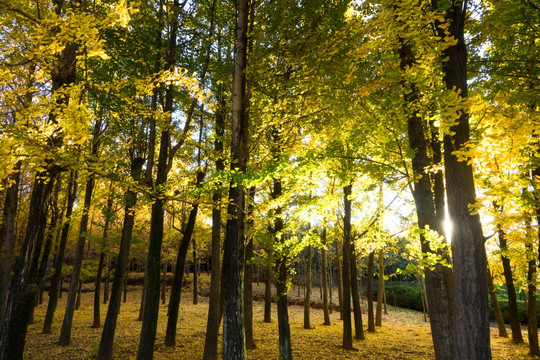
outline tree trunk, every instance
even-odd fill
[[[265,292],[264,315],[264,320],[262,320],[266,323],[271,323],[271,306],[272,292],[271,288],[272,284],[272,272],[271,268],[268,264],[266,267],[265,276]]]
[[[374,257],[374,252],[371,252],[368,257],[367,278],[367,290],[368,312],[368,332],[375,333],[375,328],[373,302],[373,279]]]
[[[161,301],[162,305],[165,304],[166,293],[167,277],[167,269],[168,263],[167,259],[164,259],[163,262],[162,268],[161,289]]]
[[[514,285],[512,269],[509,258],[505,255],[508,249],[506,235],[502,228],[498,224],[498,238],[501,251],[501,259],[503,267],[503,271],[508,299],[508,305],[509,319],[512,336],[512,341],[515,343],[524,343],[518,313],[516,290]]]
[[[101,326],[100,313],[100,301],[101,285],[104,262],[105,262],[105,252],[101,247],[98,269],[95,282],[94,303],[94,322],[92,326],[94,328],[98,328]],[[107,206],[104,212],[104,224],[103,229],[102,242],[101,246],[106,246],[108,239],[108,232],[110,224],[111,219],[113,214],[113,193],[112,182],[111,186],[107,201]]]
[[[198,304],[198,263],[196,246],[196,242],[194,238],[192,238],[192,242],[193,262],[193,304],[196,305]]]
[[[90,173],[86,183],[85,193],[79,232],[79,236],[76,247],[72,273],[68,294],[66,308],[64,318],[62,325],[58,344],[61,346],[69,346],[71,341],[72,321],[76,304],[75,304],[77,292],[80,294],[81,285],[80,282],[80,276],[83,260],[88,228],[90,206],[92,199],[93,191],[95,184],[95,173]],[[101,143],[101,136],[103,121],[100,117],[95,123],[92,132],[94,136],[91,149],[91,157],[98,158],[99,150]],[[77,308],[81,305],[79,301]]]
[[[359,340],[365,340],[362,317],[362,312],[360,302],[360,296],[358,282],[357,264],[357,260],[356,252],[352,243],[349,249],[351,249],[350,268],[352,301],[353,303],[353,309],[355,329],[355,338]]]
[[[104,283],[104,287],[103,304],[107,304],[109,297],[109,288],[110,276],[111,260],[111,256],[108,252],[107,255],[107,262],[106,266],[107,266],[106,270]]]
[[[125,202],[124,219],[119,252],[116,267],[116,272],[114,277],[108,309],[101,337],[97,358],[100,360],[111,359],[113,347],[116,325],[121,303],[121,296],[124,285],[124,280],[127,275],[127,268],[129,260],[129,254],[130,246],[134,224],[135,212],[135,207],[137,199],[137,194],[134,189],[128,189],[125,195]],[[132,158],[131,169],[131,175],[134,180],[139,181],[142,174],[142,168],[144,161],[142,158]]]
[[[36,174],[29,205],[28,223],[24,241],[17,262],[11,284],[0,337],[0,360],[22,359],[26,332],[39,289],[38,267],[39,259],[47,218],[47,205],[57,174],[57,170],[48,170]]]
[[[348,184],[343,188],[344,194],[344,227],[343,250],[343,258],[342,281],[343,285],[342,292],[342,298],[340,302],[340,308],[343,321],[343,339],[342,344],[343,348],[349,350],[353,349],[352,339],[351,308],[350,304],[351,298],[351,278],[350,274],[352,253],[351,255],[351,213],[352,201],[350,198],[352,191],[352,184]],[[336,244],[336,254],[339,268],[338,244]]]
[[[527,316],[528,330],[529,350],[530,356],[540,356],[540,351],[538,339],[537,313],[536,308],[536,286],[537,272],[536,257],[534,253],[532,239],[527,239],[526,248],[527,258],[529,259],[528,263],[527,282],[528,297]]]
[[[52,198],[51,197],[50,213],[50,217],[51,217],[47,236],[45,242],[38,272],[38,277],[41,279],[39,291],[39,303],[42,303],[42,294],[44,290],[45,281],[44,280],[45,274],[46,274],[51,250],[53,242],[53,239],[57,233],[56,230],[58,220],[60,216],[60,212],[58,208],[58,198],[61,182],[59,178],[55,185]],[[33,324],[33,311],[32,309],[31,321]],[[38,303],[36,301],[36,306]]]
[[[323,227],[322,238],[322,242],[323,246],[321,250],[321,265],[322,281],[323,303],[324,321],[324,325],[331,325],[330,317],[329,313],[328,294],[328,284],[326,256],[326,235],[327,229]],[[331,308],[331,301],[330,306]]]
[[[8,179],[9,187],[7,188],[4,201],[3,216],[0,231],[0,241],[3,245],[3,251],[1,255],[0,266],[0,325],[3,321],[6,303],[8,296],[8,292],[10,277],[10,273],[12,269],[14,261],[14,251],[16,239],[16,219],[18,204],[18,196],[21,165],[20,161],[16,163],[12,174]]]
[[[0,360],[13,360],[22,358],[26,333],[35,300],[39,290],[38,262],[41,251],[47,218],[47,203],[60,170],[52,158],[44,159],[43,166],[45,170],[36,173],[29,204],[28,224],[11,283],[10,290],[0,334]],[[67,43],[58,60],[51,68],[52,89],[53,95],[63,88],[74,84],[76,80],[76,66],[78,45],[74,43]],[[53,150],[61,146],[63,140],[61,131],[52,134],[47,145]],[[58,112],[69,103],[69,94],[57,97]],[[49,124],[57,124],[57,116],[55,111],[50,111],[48,120]],[[54,8],[57,15],[61,15],[62,7],[60,3]],[[74,11],[77,12],[77,6],[73,4]]]
[[[221,207],[222,193],[220,188],[221,184],[217,184],[217,189],[213,192],[212,215],[211,252],[211,270],[210,293],[207,327],[203,360],[217,360],[217,350],[219,326],[221,315],[219,310],[221,306],[221,295],[220,291],[221,287],[221,266],[220,262],[221,256]],[[223,88],[220,85],[216,95],[217,99],[217,107],[215,117],[215,134],[214,149],[217,155],[215,167],[218,173],[223,172],[225,168],[222,158],[223,152],[223,139],[225,123],[225,116],[224,111],[226,104]]]
[[[68,293],[66,308],[64,318],[61,329],[60,336],[58,343],[61,346],[68,346],[71,342],[71,337],[72,323],[78,290],[86,240],[86,235],[88,227],[90,205],[93,191],[95,181],[93,173],[87,181],[86,185],[83,209],[83,214],[80,223],[79,236],[75,251],[75,256]]]
[[[100,254],[97,272],[95,281],[94,300],[93,323],[92,328],[98,328],[101,326],[100,311],[100,303],[101,287],[102,273],[105,257],[105,253],[101,250]]]
[[[245,234],[244,230],[245,206],[245,192],[243,184],[231,182],[229,189],[229,200],[228,213],[230,218],[227,222],[226,235],[225,239],[223,268],[225,287],[224,300],[223,357],[230,360],[245,359],[245,351],[242,295],[244,247]],[[247,146],[248,134],[248,124],[247,111],[248,103],[246,96],[246,76],[245,72],[247,61],[247,32],[250,4],[250,0],[240,0],[236,3],[237,9],[237,16],[235,40],[232,100],[231,168],[237,169],[237,174],[241,175],[246,171],[248,152]]]
[[[384,250],[380,248],[379,253],[378,286],[377,300],[376,313],[375,326],[382,326],[382,314],[384,287]]]
[[[469,143],[469,117],[466,109],[462,109],[457,119],[449,119],[456,122],[450,129],[451,133],[444,136],[444,156],[448,209],[451,221],[459,226],[454,226],[452,236],[452,246],[454,277],[454,333],[454,359],[491,359],[489,324],[489,312],[486,267],[487,263],[483,234],[479,215],[470,213],[470,205],[476,203],[476,199],[472,167],[467,161],[459,161],[455,152],[460,150]],[[456,38],[457,43],[446,48],[443,53],[443,79],[448,91],[456,91],[461,99],[467,99],[467,51],[464,36],[464,26],[466,19],[467,2],[455,0],[445,12],[445,23],[450,24],[446,30],[438,26],[439,35],[443,41]],[[434,10],[439,8],[438,2],[433,0]]]
[[[160,290],[160,273],[161,251],[164,228],[164,209],[163,188],[166,183],[169,169],[170,131],[169,126],[164,126],[161,132],[156,178],[154,186],[154,202],[151,209],[150,232],[148,248],[146,276],[147,282],[145,288],[144,306],[142,304],[142,322],[137,359],[142,360],[151,359],[153,355],[159,310]],[[176,62],[176,56],[178,20],[180,8],[178,0],[174,0],[169,8],[171,19],[166,57],[167,70],[172,70]],[[171,123],[173,110],[174,90],[174,85],[170,84],[166,90],[163,112],[168,113],[167,125]],[[184,125],[189,126],[189,118]]]
[[[339,245],[336,241],[335,245],[336,261],[337,274],[338,292],[338,298],[340,313],[340,320],[343,320],[343,278],[340,256],[339,249]],[[348,277],[350,282],[350,278],[348,274],[347,276]]]
[[[255,349],[256,346],[253,335],[253,268],[252,259],[254,255],[253,244],[253,234],[251,234],[247,242],[245,250],[245,266],[244,289],[244,319],[246,342],[246,349]],[[248,191],[248,199],[249,203],[247,207],[248,211],[248,215],[252,215],[253,211],[255,198],[255,188],[251,187]],[[249,230],[253,231],[253,219],[249,218],[248,221]]]
[[[304,301],[304,329],[311,329],[310,318],[310,301],[311,293],[312,271],[312,246],[309,244],[308,249],[306,275],[306,291]]]
[[[441,233],[439,219],[442,215],[438,211],[444,212],[444,202],[439,210],[441,196],[433,193],[431,180],[427,169],[431,164],[428,157],[427,143],[423,121],[415,112],[411,112],[407,118],[409,145],[414,152],[412,163],[414,183],[410,188],[415,201],[419,230],[424,231],[426,227]],[[453,343],[451,310],[449,305],[451,289],[449,289],[445,280],[445,268],[441,265],[436,265],[434,271],[426,267],[425,272],[428,303],[430,308],[430,323],[436,360],[448,360],[453,358]],[[400,59],[400,68],[403,74],[414,62],[414,56],[410,45],[403,38],[399,38],[401,46],[399,51]],[[405,102],[405,107],[418,102],[419,92],[415,84],[409,84],[404,79],[402,83]],[[422,252],[427,254],[433,253],[422,231],[420,235]],[[438,179],[434,179],[437,185]],[[433,134],[435,138],[438,134]]]
[[[60,298],[62,291],[62,267],[65,250],[67,243],[71,221],[71,217],[76,196],[77,190],[77,171],[71,171],[68,179],[67,198],[65,208],[65,218],[61,233],[60,242],[55,256],[54,271],[50,279],[49,298],[48,304],[43,327],[42,334],[51,334],[52,323],[58,300]]]
[[[178,251],[170,298],[168,308],[168,316],[165,343],[166,346],[175,346],[176,340],[176,333],[181,295],[186,259],[194,229],[198,210],[198,202],[196,201],[191,209]],[[196,187],[200,187],[201,184],[204,178],[204,173],[198,171],[197,176]],[[194,266],[194,277],[196,273],[196,269]]]
[[[292,360],[292,351],[290,333],[290,329],[288,313],[288,304],[286,282],[287,271],[286,260],[282,258],[278,262],[277,266],[278,270],[278,277],[276,285],[278,295],[277,312],[279,336],[279,341],[280,359],[287,360]]]
[[[279,336],[279,341],[280,359],[287,360],[292,360],[292,350],[290,332],[290,328],[288,312],[287,284],[289,268],[288,267],[288,255],[287,250],[284,245],[285,237],[282,232],[284,227],[281,206],[275,209],[273,233],[275,241],[284,246],[279,254],[277,254],[276,265],[277,277],[276,281],[277,297],[277,312]],[[278,199],[282,194],[282,186],[280,178],[275,178],[273,183],[272,199]],[[279,132],[274,129],[274,144],[276,147],[274,153],[274,159],[277,160],[280,158],[281,149],[279,144],[280,138]]]
[[[488,288],[490,295],[491,302],[492,306],[498,326],[499,336],[502,337],[508,337],[504,321],[495,290],[492,276],[491,271],[488,266],[487,272],[488,282]]]

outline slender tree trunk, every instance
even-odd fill
[[[66,308],[64,318],[62,325],[58,344],[62,346],[68,346],[71,342],[71,337],[72,323],[76,302],[77,295],[79,288],[79,284],[86,240],[86,235],[88,227],[90,205],[95,182],[94,175],[90,175],[90,177],[87,181],[86,185],[83,209],[83,214],[81,218],[79,234],[79,238],[76,246],[74,263],[68,293]]]
[[[142,322],[137,359],[142,360],[151,359],[153,355],[156,334],[159,309],[160,287],[160,273],[161,251],[164,228],[164,210],[163,187],[166,183],[169,169],[170,143],[171,136],[169,127],[165,126],[161,132],[156,178],[154,186],[155,198],[151,208],[150,233],[148,249],[145,294],[142,315]],[[169,7],[171,19],[166,58],[167,70],[171,70],[175,67],[177,42],[178,18],[180,9],[179,0],[174,0],[172,6]],[[164,111],[170,115],[166,123],[170,124],[173,111],[174,85],[170,84],[166,89]],[[188,118],[185,124],[187,128],[190,122]]]
[[[191,209],[185,229],[184,228],[182,239],[179,248],[176,262],[172,288],[168,308],[168,316],[165,343],[166,346],[175,346],[176,342],[176,335],[180,302],[181,300],[181,293],[187,254],[189,250],[190,241],[191,241],[198,211],[198,202],[196,201]],[[204,173],[198,171],[197,176],[196,188],[200,186],[204,177]],[[194,266],[194,278],[196,273],[196,269]]]
[[[66,246],[68,238],[71,221],[71,217],[76,196],[77,190],[77,172],[71,170],[68,181],[67,198],[65,209],[65,219],[60,238],[60,242],[55,256],[54,271],[50,279],[49,298],[47,309],[42,332],[45,334],[51,333],[52,324],[58,300],[60,298],[62,291],[62,265]]]
[[[3,321],[5,309],[8,296],[8,292],[10,276],[14,261],[14,251],[16,239],[16,219],[18,204],[18,195],[20,178],[21,162],[17,162],[13,170],[13,174],[8,179],[10,184],[6,191],[6,195],[4,200],[3,217],[0,229],[0,241],[3,245],[3,251],[1,255],[0,266],[0,325]]]
[[[197,257],[196,242],[194,238],[192,238],[193,263],[194,270],[193,271],[193,303],[194,305],[198,304],[198,262]]]
[[[221,206],[222,194],[219,183],[213,194],[212,216],[211,261],[211,271],[210,294],[206,336],[203,360],[217,360],[217,350],[219,326],[221,315],[219,310],[221,306],[221,266],[220,262],[221,254]],[[218,104],[216,112],[216,118],[215,130],[216,138],[214,144],[214,149],[218,156],[215,167],[218,173],[224,171],[225,167],[222,159],[223,149],[223,139],[225,123],[225,116],[223,111],[226,106],[223,88],[219,87],[217,92]]]
[[[93,323],[92,328],[98,328],[101,326],[100,307],[101,287],[102,273],[105,257],[105,252],[100,252],[99,262],[95,281],[94,300]]]
[[[333,273],[331,264],[330,263],[329,270],[329,313],[332,314],[333,312]]]
[[[508,337],[504,321],[502,314],[496,294],[492,276],[491,271],[488,266],[487,272],[488,282],[488,287],[490,295],[490,298],[492,306],[498,326],[499,336],[502,337]]]
[[[121,301],[121,296],[124,285],[124,281],[127,276],[127,268],[129,260],[129,253],[134,225],[135,211],[134,212],[137,199],[137,194],[134,189],[128,189],[125,195],[125,202],[124,219],[119,252],[116,267],[116,272],[113,281],[111,296],[99,346],[98,354],[97,358],[100,360],[111,359],[117,320],[120,311]],[[142,175],[142,168],[144,161],[142,158],[132,158],[131,173],[133,180],[139,181]]]
[[[38,277],[41,279],[39,291],[39,303],[42,303],[42,294],[44,290],[45,281],[44,278],[47,271],[49,259],[50,254],[53,242],[53,239],[57,233],[56,230],[58,219],[60,215],[60,212],[58,208],[58,198],[61,182],[59,178],[55,185],[53,194],[51,200],[50,213],[50,217],[51,217],[47,236],[46,237],[45,243],[38,272]],[[31,323],[33,323],[33,308],[31,318]],[[36,306],[38,303],[36,301]]]
[[[326,256],[326,232],[327,232],[326,228],[323,228],[322,237],[322,242],[323,246],[321,250],[321,264],[322,282],[323,304],[324,321],[324,325],[331,325],[330,317],[329,313],[328,294],[328,282]],[[331,306],[331,299],[330,301],[330,308]]]
[[[95,282],[94,303],[94,322],[92,326],[94,328],[98,328],[101,326],[100,305],[100,295],[103,267],[105,260],[105,253],[102,247],[100,254],[98,269]],[[106,245],[108,241],[108,232],[113,211],[113,191],[111,185],[110,191],[107,202],[107,206],[104,212],[104,218],[105,218],[102,237],[103,241],[102,246]]]
[[[336,261],[337,274],[338,292],[338,299],[340,311],[340,320],[343,320],[343,278],[340,256],[339,249],[339,245],[336,241],[335,245]],[[349,275],[347,277],[350,279]]]
[[[353,307],[354,322],[355,328],[355,338],[359,340],[363,340],[365,339],[363,327],[362,312],[360,302],[360,298],[358,282],[357,264],[357,260],[356,252],[352,243],[350,246],[351,257],[350,260],[351,291]]]
[[[226,235],[225,239],[223,268],[225,285],[224,300],[223,357],[230,360],[245,359],[245,351],[242,296],[244,247],[245,234],[244,230],[245,198],[244,185],[231,182],[229,189],[229,200],[228,213],[230,218],[227,222]],[[239,176],[247,170],[247,158],[248,120],[246,112],[249,105],[246,96],[246,76],[245,72],[247,61],[247,32],[250,4],[250,0],[240,0],[236,3],[237,9],[236,35],[235,39],[232,99],[231,167],[237,168]]]
[[[75,255],[72,272],[64,318],[62,325],[58,344],[61,346],[66,346],[70,345],[71,339],[72,323],[75,307],[76,297],[82,286],[80,283],[80,276],[83,260],[88,228],[90,206],[92,199],[93,191],[95,184],[95,174],[91,173],[88,178],[86,184],[83,208],[80,224],[79,235],[75,251]],[[101,140],[100,134],[102,130],[103,121],[100,117],[96,122],[93,129],[93,139],[91,150],[91,157],[98,157]]]
[[[343,188],[344,194],[344,227],[343,250],[343,261],[342,280],[343,284],[342,295],[342,299],[340,302],[340,308],[343,321],[343,340],[342,344],[343,348],[349,350],[353,349],[352,338],[351,309],[351,283],[350,266],[352,257],[351,250],[351,213],[352,201],[350,198],[352,191],[352,184],[348,184]],[[336,256],[336,257],[339,265],[339,256]],[[336,249],[339,247],[336,243]]]
[[[262,320],[266,323],[271,323],[271,306],[272,292],[271,288],[272,284],[272,272],[271,268],[268,264],[266,267],[265,276],[265,292],[264,315],[264,320]]]
[[[376,313],[375,326],[382,326],[382,314],[384,287],[384,250],[380,248],[379,253],[378,286],[377,300]]]
[[[253,244],[253,234],[250,234],[245,249],[245,266],[244,289],[244,319],[246,342],[246,349],[255,349],[256,346],[253,335],[253,268],[252,259],[254,255]],[[253,211],[255,198],[255,188],[250,188],[248,191],[248,215],[252,215]],[[249,218],[248,223],[249,231],[253,231],[253,219]]]
[[[166,293],[167,275],[167,268],[168,262],[165,258],[163,261],[162,269],[161,290],[161,301],[162,305],[165,304]]]
[[[526,245],[526,250],[528,261],[527,283],[528,297],[527,316],[528,330],[529,350],[530,356],[540,356],[540,351],[538,339],[537,310],[536,312],[536,286],[537,272],[536,257],[534,253],[532,239],[528,239]]]
[[[107,260],[105,277],[104,282],[103,304],[107,304],[109,297],[109,288],[110,276],[111,260],[111,256],[108,252],[107,255]]]
[[[374,252],[371,252],[368,257],[367,278],[367,290],[368,312],[368,332],[375,332],[375,328],[373,302],[373,279],[374,257]]]
[[[308,248],[306,276],[306,292],[304,302],[304,329],[311,329],[310,318],[310,305],[311,293],[312,271],[312,246],[309,244]]]

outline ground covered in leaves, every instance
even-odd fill
[[[388,314],[383,316],[383,326],[377,328],[376,334],[366,333],[366,340],[355,342],[356,351],[345,351],[340,347],[342,338],[342,324],[336,311],[331,314],[332,326],[323,326],[323,312],[319,309],[312,309],[311,322],[313,329],[307,330],[303,328],[303,306],[291,305],[289,309],[293,353],[294,359],[434,359],[431,341],[429,323],[425,321],[422,313],[392,307],[388,307]],[[71,347],[61,347],[56,344],[59,336],[66,295],[61,299],[51,335],[42,335],[41,331],[46,309],[46,301],[37,307],[34,316],[35,321],[29,328],[26,340],[25,359],[92,359],[97,352],[102,329],[94,329],[90,327],[93,321],[93,292],[83,293],[81,308],[75,312]],[[163,345],[165,335],[167,306],[161,304],[154,359],[201,359],[204,347],[208,298],[200,296],[198,305],[192,305],[192,293],[186,289],[182,298],[177,337],[177,346],[172,349]],[[141,294],[140,286],[129,287],[127,302],[122,304],[115,338],[114,359],[132,359],[136,358],[141,323],[137,321]],[[255,301],[254,306],[254,333],[257,349],[247,351],[247,359],[279,359],[276,309],[274,304],[271,323],[263,323],[263,302]],[[496,327],[492,327],[492,345],[493,359],[529,359],[527,344],[515,345],[508,339],[498,338]],[[108,306],[102,304],[102,323]],[[367,320],[364,313],[364,324]],[[317,297],[316,291],[313,297]]]

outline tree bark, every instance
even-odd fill
[[[271,288],[272,284],[272,272],[271,268],[268,264],[266,267],[265,276],[265,294],[264,313],[264,317],[263,321],[266,323],[271,323],[271,308],[272,292]]]
[[[76,247],[72,273],[68,293],[66,308],[64,318],[62,325],[58,344],[61,346],[66,346],[70,345],[71,339],[72,323],[75,307],[75,303],[77,294],[82,285],[80,282],[80,275],[83,261],[89,218],[89,214],[95,182],[95,173],[92,172],[87,179],[82,214],[79,231],[79,236]],[[102,130],[103,121],[100,117],[95,123],[92,131],[94,135],[91,148],[91,157],[98,157],[101,140],[100,134]]]
[[[459,161],[454,151],[462,150],[469,141],[469,116],[465,108],[459,114],[455,124],[450,128],[451,134],[444,135],[444,157],[448,208],[451,221],[460,226],[454,226],[452,236],[452,246],[454,277],[454,330],[454,359],[491,359],[487,278],[486,272],[487,262],[483,235],[479,215],[470,213],[469,206],[476,203],[476,199],[472,167],[467,161]],[[452,1],[450,8],[445,11],[445,19],[449,26],[447,30],[436,27],[443,42],[450,37],[458,42],[443,51],[443,80],[448,91],[457,91],[460,99],[468,98],[467,85],[467,51],[464,36],[464,26],[466,19],[467,1]],[[433,0],[434,9],[438,9],[438,2]]]
[[[367,291],[368,313],[368,332],[375,333],[374,311],[373,306],[373,279],[374,257],[374,252],[371,252],[368,257],[367,278]]]
[[[424,126],[422,120],[415,112],[408,113],[407,125],[410,148],[415,151],[412,160],[413,176],[415,181],[411,188],[416,207],[419,229],[423,231],[428,227],[433,230],[441,232],[439,220],[441,216],[438,212],[444,213],[444,204],[440,204],[441,196],[433,193],[430,175],[426,170],[430,163],[427,150],[427,143]],[[452,359],[453,349],[452,321],[449,296],[451,292],[445,280],[445,268],[438,263],[433,270],[425,268],[427,300],[430,308],[430,323],[436,359],[441,360]],[[414,57],[410,44],[400,37],[400,68],[403,74],[414,62]],[[419,94],[416,84],[410,84],[403,80],[402,82],[404,97],[407,107],[418,102]],[[434,253],[422,232],[420,235],[422,253]],[[440,179],[436,178],[436,185]],[[440,190],[436,186],[434,190]]]
[[[20,177],[21,163],[20,161],[15,164],[12,175],[11,174],[8,179],[10,185],[7,189],[4,201],[3,216],[3,220],[0,229],[0,241],[3,245],[3,251],[1,255],[0,268],[0,325],[3,321],[6,303],[8,296],[8,291],[10,278],[10,273],[12,269],[14,261],[14,251],[16,239],[16,219],[18,204],[18,197]]]
[[[58,343],[61,346],[68,346],[71,342],[71,338],[72,322],[75,308],[75,304],[79,287],[80,276],[84,254],[89,217],[89,212],[95,180],[94,176],[92,173],[89,179],[87,180],[84,199],[83,212],[80,223],[79,236],[75,251],[75,256],[68,293],[66,308],[64,318],[61,329],[60,336]]]
[[[504,321],[495,290],[492,276],[491,271],[488,266],[487,272],[488,282],[488,288],[490,295],[491,302],[492,306],[498,326],[499,336],[502,337],[508,337]]]
[[[304,301],[304,329],[311,329],[310,318],[310,305],[311,293],[312,271],[312,247],[310,244],[308,247],[307,261],[306,276],[306,291]]]
[[[517,303],[516,290],[514,284],[512,269],[509,258],[506,255],[508,248],[505,231],[498,224],[498,238],[501,251],[501,259],[503,267],[503,272],[505,279],[506,291],[507,289],[509,319],[512,336],[512,341],[515,343],[522,343],[524,342],[521,330],[521,326],[519,320]]]
[[[379,256],[378,261],[379,259],[378,283],[377,304],[376,309],[376,313],[375,326],[382,326],[382,314],[384,287],[384,250],[380,248],[379,252]]]
[[[55,256],[54,271],[50,279],[49,298],[47,309],[42,332],[44,334],[50,334],[51,332],[54,315],[58,300],[61,294],[62,268],[63,260],[71,223],[71,217],[76,196],[77,190],[77,171],[71,171],[69,176],[67,190],[67,198],[65,208],[65,218],[61,233],[60,242]]]
[[[342,294],[342,298],[340,306],[343,322],[343,339],[342,344],[343,348],[349,350],[353,349],[352,338],[351,309],[350,300],[351,302],[351,278],[350,274],[352,253],[351,255],[351,213],[352,201],[350,198],[352,191],[352,184],[348,184],[343,188],[344,194],[344,226],[343,249],[343,258],[342,281],[343,285]],[[338,265],[339,267],[339,256],[337,256]],[[336,250],[338,246],[336,243]]]
[[[245,266],[244,289],[244,319],[246,342],[246,349],[255,349],[256,346],[253,335],[253,268],[252,259],[254,255],[253,244],[253,235],[250,235],[245,248]],[[248,191],[248,215],[252,215],[253,211],[255,198],[255,188],[250,188]],[[250,218],[248,222],[249,229],[253,229],[254,221]]]
[[[245,233],[244,229],[245,207],[245,186],[237,181],[230,183],[228,213],[230,217],[227,223],[224,251],[223,269],[225,286],[224,300],[223,357],[232,360],[245,359],[245,348],[243,318],[242,289],[244,266],[244,247]],[[235,40],[232,100],[231,169],[236,169],[239,176],[246,171],[248,152],[247,146],[248,134],[248,120],[246,112],[249,104],[246,95],[246,76],[245,72],[247,61],[247,32],[250,4],[250,0],[239,0],[236,4],[237,16]]]
[[[176,334],[178,319],[180,300],[181,302],[181,293],[184,275],[184,270],[187,256],[194,229],[199,206],[198,201],[195,201],[189,215],[187,223],[182,235],[182,239],[178,251],[173,282],[168,308],[168,316],[165,343],[166,346],[175,346],[176,342]],[[200,187],[205,175],[202,171],[197,173],[196,187]],[[194,275],[195,277],[196,269],[194,265]]]
[[[194,238],[192,238],[192,242],[193,262],[193,268],[194,266],[193,275],[193,304],[196,305],[198,304],[198,263],[196,246],[196,242]]]
[[[217,350],[219,326],[221,315],[219,310],[221,306],[221,296],[220,292],[221,288],[221,266],[220,262],[221,256],[221,208],[222,192],[220,188],[221,184],[217,184],[217,189],[213,192],[212,214],[211,253],[211,271],[210,294],[206,336],[203,356],[203,360],[217,360]],[[224,171],[225,167],[222,157],[223,155],[223,139],[225,124],[225,117],[224,110],[226,106],[223,88],[219,87],[217,93],[218,105],[215,116],[215,136],[214,149],[217,155],[215,167],[218,173]]]
[[[47,204],[55,182],[61,169],[54,162],[54,158],[47,158],[43,164],[44,170],[36,173],[30,198],[28,219],[26,231],[10,286],[9,294],[0,335],[0,360],[11,360],[22,359],[27,328],[39,288],[38,263],[41,251],[47,218]],[[78,45],[74,43],[67,43],[57,61],[55,61],[51,75],[53,94],[58,93],[60,89],[74,84],[76,80],[76,66]],[[53,149],[60,147],[63,140],[61,132],[56,132],[49,138],[47,146]],[[57,97],[58,110],[69,103],[69,94]],[[57,115],[53,110],[49,115],[48,123],[57,124]],[[56,5],[55,11],[58,16],[62,10],[61,4]],[[75,11],[77,7],[76,2],[71,3]]]
[[[337,275],[338,291],[338,299],[340,311],[340,320],[343,320],[343,278],[342,269],[339,250],[339,244],[336,240],[335,246],[336,260]],[[346,277],[350,279],[349,275]]]
[[[171,138],[170,130],[168,125],[172,120],[174,93],[174,85],[170,84],[166,91],[163,111],[168,114],[167,124],[161,129],[160,143],[154,192],[154,202],[151,209],[150,232],[147,258],[146,281],[144,303],[142,307],[142,322],[137,359],[142,360],[151,359],[153,356],[159,309],[160,291],[160,274],[161,252],[164,228],[164,207],[165,203],[163,191],[163,187],[166,183],[169,170]],[[179,0],[174,0],[170,10],[171,21],[166,56],[166,62],[167,70],[173,70],[176,62],[176,57],[178,22],[180,7]],[[186,119],[186,127],[188,127],[190,119]]]
[[[95,281],[94,302],[94,321],[92,327],[94,328],[98,328],[101,326],[100,305],[101,282],[102,278],[103,268],[105,261],[105,252],[101,248],[99,261],[98,268]],[[103,241],[102,246],[106,246],[108,239],[108,232],[113,211],[113,207],[112,186],[111,186],[107,201],[107,206],[104,212],[104,222],[102,240]]]
[[[326,237],[327,229],[323,227],[322,234],[322,242],[323,246],[321,250],[321,267],[322,277],[323,299],[324,325],[331,325],[330,317],[329,313],[328,294],[328,282],[326,256]]]
[[[525,245],[527,257],[529,259],[528,263],[527,280],[528,299],[527,314],[528,333],[529,347],[529,352],[531,356],[540,356],[540,351],[538,339],[537,310],[536,312],[536,283],[537,275],[536,254],[534,253],[532,239],[528,239]]]
[[[124,281],[127,275],[127,268],[129,260],[129,253],[134,225],[135,211],[135,207],[137,199],[137,192],[133,189],[128,189],[125,195],[124,219],[121,237],[120,247],[116,267],[116,272],[114,277],[108,309],[103,329],[97,357],[100,360],[111,359],[113,347],[116,326],[118,315],[120,311],[122,290],[124,286]],[[131,175],[134,180],[139,181],[142,175],[142,168],[144,161],[142,158],[136,158],[132,157],[131,170]]]
[[[354,244],[351,244],[350,273],[351,278],[350,285],[351,283],[351,288],[353,307],[354,320],[355,330],[355,338],[359,340],[364,340],[365,338],[363,327],[362,312],[360,301],[360,295],[358,283],[357,258],[356,252],[354,248]]]

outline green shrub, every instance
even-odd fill
[[[391,306],[396,306],[400,307],[419,311],[423,311],[421,295],[419,290],[417,286],[413,285],[387,285],[385,287],[387,304]],[[376,300],[377,292],[377,288],[374,288],[374,297]]]
[[[518,316],[519,322],[523,324],[527,324],[527,318],[525,306],[523,301],[517,301],[518,312]],[[499,304],[504,321],[508,324],[509,322],[509,313],[508,300],[499,299]],[[536,301],[537,317],[537,324],[540,325],[540,298],[537,297]],[[495,319],[493,311],[490,304],[491,319]]]

